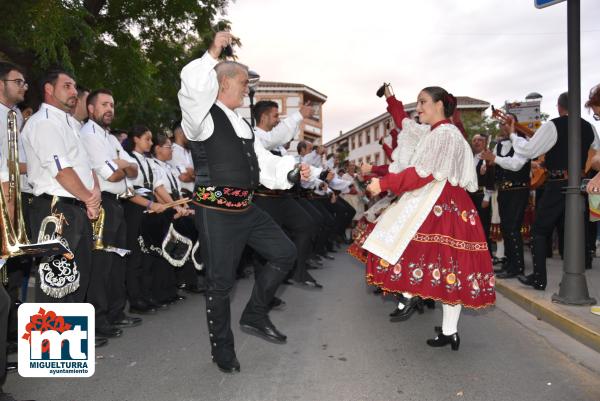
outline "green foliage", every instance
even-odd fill
[[[486,115],[478,112],[469,112],[463,111],[461,116],[463,124],[467,133],[469,140],[475,135],[478,134],[492,135],[492,138],[495,138],[499,131],[498,125],[497,121]]]
[[[142,123],[156,130],[161,130],[180,117],[177,95],[180,69],[188,62],[203,53],[212,40],[215,29],[229,26],[228,21],[216,21],[218,13],[224,14],[229,0],[20,0],[0,2],[0,14],[3,20],[0,32],[0,56],[20,65],[25,69],[28,81],[33,82],[50,66],[60,65],[74,73],[79,84],[91,89],[106,87],[114,92],[116,104],[116,119],[112,126],[127,128],[136,123]],[[41,101],[38,87],[29,85],[28,102],[34,106]]]

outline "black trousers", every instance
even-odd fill
[[[544,193],[538,204],[536,205],[535,220],[532,231],[533,239],[533,256],[534,274],[537,281],[544,284],[547,282],[546,265],[547,245],[547,237],[552,235],[554,228],[557,227],[559,231],[559,236],[564,229],[564,225],[566,201],[566,196],[564,192],[567,185],[567,180],[546,181]],[[585,240],[585,261],[586,267],[591,265],[592,258],[591,251],[591,241],[589,237],[592,233],[590,230],[584,230]],[[583,219],[587,220],[588,215],[582,205],[582,211],[584,211]],[[582,195],[581,202],[585,199]]]
[[[322,236],[319,237],[316,246],[316,252],[321,255],[325,255],[327,251],[332,249],[333,240],[335,239],[336,232],[336,222],[334,217],[325,205],[325,202],[330,202],[329,199],[314,198],[306,200],[310,206],[308,207],[312,209],[316,217],[320,220],[323,231]],[[302,204],[303,208],[307,205]]]
[[[124,201],[123,206],[127,230],[126,231],[126,248],[132,252],[126,258],[126,289],[129,302],[133,305],[138,305],[143,303],[142,286],[142,278],[148,274],[142,260],[142,255],[138,238],[140,234],[140,230],[144,208],[130,201]]]
[[[71,293],[61,298],[56,298],[45,295],[38,284],[36,291],[36,302],[73,302],[80,303],[85,301],[92,274],[92,227],[85,208],[81,206],[72,204],[66,202],[58,201],[55,207],[56,212],[64,215],[66,221],[63,225],[63,231],[62,235],[67,241],[71,251],[74,255],[74,259],[80,274],[80,284],[78,289]],[[40,197],[35,197],[32,203],[31,218],[33,238],[37,238],[40,228],[43,219],[51,213],[51,200]]]
[[[8,322],[10,306],[11,302],[10,298],[3,285],[0,284],[0,329],[0,352],[0,395],[2,391],[2,387],[5,382],[6,378],[6,368],[7,356],[6,352],[7,340],[7,332],[6,327]]]
[[[108,327],[111,323],[124,317],[123,311],[126,303],[126,296],[125,281],[126,267],[125,258],[115,253],[96,249],[92,253],[92,276],[86,300],[94,306],[96,314],[96,328]],[[102,193],[102,205],[105,212],[104,229],[102,234],[104,246],[112,246],[120,248],[126,248],[126,226],[123,207],[120,201],[109,195]]]
[[[475,206],[482,224],[488,247],[489,253],[492,258],[492,251],[490,235],[491,219],[491,201],[486,208],[482,208],[482,204],[484,197],[484,192],[476,192],[474,193],[469,193],[470,196]]]
[[[523,241],[521,232],[521,228],[529,198],[529,188],[524,188],[499,191],[498,196],[499,213],[501,221],[500,224],[505,245],[505,254],[507,258],[507,262],[505,266],[505,270],[510,273],[524,273],[524,260]]]
[[[33,259],[29,256],[20,256],[8,259],[4,268],[7,269],[8,281],[6,289],[11,299],[10,313],[8,327],[8,340],[15,341],[17,336],[18,314],[17,301],[26,302],[26,299],[19,299],[19,292],[23,285],[24,278],[29,276],[33,263]],[[31,231],[30,210],[33,199],[33,195],[22,192],[22,208],[27,236],[31,242],[37,242],[37,237],[32,239]]]
[[[259,324],[268,320],[268,306],[281,282],[292,268],[297,254],[296,248],[281,229],[266,212],[255,206],[251,205],[248,209],[242,212],[223,211],[195,206],[195,219],[202,246],[202,255],[206,268],[206,311],[213,358],[218,361],[230,362],[235,356],[233,334],[231,330],[230,303],[230,294],[235,281],[235,274],[242,251],[247,244],[262,257],[267,260],[266,264],[257,266],[255,272],[255,282],[251,297],[242,314],[240,322]]]
[[[335,234],[343,239],[345,238],[345,230],[351,226],[352,220],[356,212],[354,208],[346,201],[342,197],[337,196],[335,202],[333,202],[329,199],[323,199],[321,200],[323,204],[329,212],[333,215],[335,222]]]
[[[306,261],[310,256],[312,245],[311,240],[315,232],[318,228],[314,225],[311,217],[294,198],[288,197],[276,197],[256,196],[254,199],[254,204],[261,208],[271,216],[275,222],[287,232],[297,249],[297,257],[295,266],[293,272],[293,280],[301,282],[314,280],[306,270]]]

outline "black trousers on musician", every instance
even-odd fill
[[[490,235],[491,219],[491,202],[489,202],[488,206],[485,208],[482,207],[484,196],[484,192],[477,192],[473,193],[469,193],[478,213],[484,232],[486,239],[487,244],[490,255],[492,258],[492,252]]]
[[[74,260],[80,275],[80,282],[77,290],[60,298],[54,298],[44,293],[39,285],[36,288],[36,302],[73,302],[80,303],[85,301],[92,274],[92,225],[87,215],[85,207],[81,204],[75,204],[70,202],[58,201],[55,206],[55,213],[62,213],[65,219],[62,236],[67,240],[70,249],[74,256]],[[43,219],[51,214],[51,200],[43,197],[35,197],[32,203],[31,214],[31,220],[33,237],[37,238],[41,225]]]
[[[0,331],[0,394],[6,379],[6,369],[7,355],[6,351],[7,341],[7,330],[5,329],[8,323],[11,300],[8,294],[3,285],[0,284],[0,328],[2,328]]]
[[[8,341],[16,341],[17,337],[18,313],[18,306],[19,302],[26,302],[26,299],[20,299],[20,290],[22,289],[24,278],[29,276],[33,263],[33,258],[29,256],[21,256],[8,259],[4,268],[7,269],[8,282],[6,286],[6,290],[10,297],[11,301],[8,325]],[[33,199],[33,195],[23,192],[21,193],[22,201],[22,209],[25,222],[25,226],[28,238],[32,242],[37,242],[37,237],[32,239],[31,231],[30,210]]]
[[[310,281],[315,281],[306,270],[306,261],[310,256],[312,245],[311,241],[319,227],[315,226],[311,217],[293,197],[276,197],[260,196],[256,195],[253,200],[254,204],[261,208],[271,216],[275,222],[287,232],[297,249],[297,258],[293,273],[292,279],[299,282]]]
[[[564,225],[566,202],[565,188],[567,185],[567,180],[552,180],[546,182],[543,196],[537,204],[535,214],[535,220],[532,231],[533,241],[533,256],[534,276],[537,282],[543,284],[547,283],[546,259],[548,242],[547,237],[552,235],[553,230],[556,226],[560,231],[564,230]],[[588,269],[592,262],[590,234],[593,234],[588,230],[584,230],[585,240],[585,264]],[[584,212],[582,219],[588,220],[587,208],[580,208]],[[584,201],[583,195],[580,202]]]
[[[522,234],[521,229],[525,213],[529,198],[529,188],[524,187],[519,189],[501,190],[498,193],[498,200],[500,219],[500,224],[505,247],[505,253],[507,260],[504,269],[510,273],[524,273],[524,255]]]
[[[332,215],[324,204],[323,200],[319,198],[310,199],[304,198],[299,199],[300,204],[313,218],[319,222],[320,231],[315,241],[314,248],[315,252],[320,255],[325,255],[327,251],[332,249],[332,245],[335,234],[336,223],[333,215]],[[329,202],[328,198],[326,201]]]
[[[235,356],[233,334],[231,330],[230,301],[230,294],[235,281],[235,274],[242,251],[247,244],[262,257],[267,260],[266,264],[257,266],[255,272],[255,281],[252,293],[239,322],[259,324],[268,321],[269,304],[281,282],[292,268],[297,254],[295,246],[268,214],[261,209],[252,205],[247,210],[239,212],[235,211],[224,211],[195,206],[195,220],[202,244],[201,250],[206,269],[206,310],[212,355],[215,360],[229,363]]]
[[[123,206],[127,230],[126,231],[126,248],[132,252],[126,258],[126,289],[128,299],[131,305],[136,306],[143,304],[142,281],[143,277],[148,276],[147,267],[143,265],[142,254],[138,238],[140,234],[141,223],[144,216],[143,212],[144,208],[130,201],[124,201]]]
[[[334,218],[335,224],[335,231],[336,239],[345,239],[345,230],[351,226],[352,220],[357,211],[346,201],[337,195],[335,202],[333,202],[329,199],[321,199],[321,202]]]
[[[126,299],[126,290],[125,285],[126,267],[125,258],[115,253],[96,249],[92,253],[92,276],[86,300],[95,307],[97,328],[108,327],[112,322],[123,318]],[[102,193],[102,205],[105,212],[104,227],[102,235],[102,241],[105,246],[111,246],[126,249],[126,225],[123,207],[120,200],[116,199],[113,194]]]

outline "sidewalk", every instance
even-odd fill
[[[563,262],[556,254],[552,259],[547,259],[548,284],[545,291],[538,291],[523,285],[516,279],[496,279],[496,285],[497,291],[541,320],[543,320],[559,329],[575,339],[597,351],[600,352],[600,316],[592,314],[589,306],[574,306],[564,305],[552,302],[552,295],[558,292],[560,282],[562,278]],[[593,269],[585,271],[589,295],[600,303],[600,259],[596,258],[593,263]],[[525,258],[526,262],[526,272],[529,273],[532,269],[530,252],[526,252]]]

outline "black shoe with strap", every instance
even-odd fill
[[[424,313],[423,301],[421,297],[413,296],[404,307],[397,315],[390,318],[390,322],[398,322],[408,320],[414,313],[416,310],[420,314]]]
[[[437,338],[427,340],[427,345],[434,347],[443,347],[450,344],[453,351],[458,351],[460,343],[460,338],[458,334],[459,333],[455,333],[447,336],[440,332],[436,337]]]

